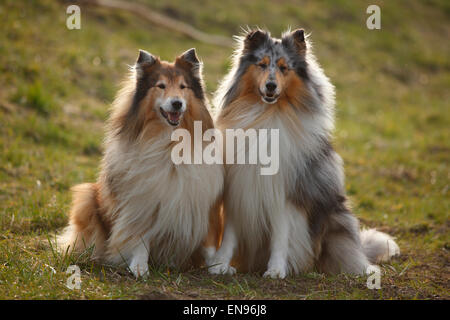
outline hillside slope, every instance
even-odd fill
[[[92,265],[84,256],[64,259],[40,241],[55,234],[65,223],[70,200],[69,188],[76,183],[95,180],[102,149],[103,124],[110,104],[130,64],[134,62],[140,47],[169,60],[190,47],[196,47],[205,65],[204,71],[209,94],[215,89],[218,81],[227,71],[232,50],[198,43],[126,13],[81,5],[82,30],[68,30],[65,26],[67,1],[19,1],[7,0],[0,3],[0,88],[0,298],[153,298],[154,292],[172,297],[195,298],[449,298],[449,211],[450,115],[449,108],[450,64],[449,60],[450,8],[448,1],[360,1],[350,4],[346,1],[303,2],[293,1],[192,1],[188,7],[182,0],[140,0],[149,7],[193,25],[201,30],[230,37],[246,25],[267,27],[276,37],[289,26],[306,28],[311,34],[319,60],[337,88],[336,148],[345,160],[347,188],[356,213],[364,226],[377,227],[396,236],[403,255],[385,269],[381,291],[366,290],[365,279],[346,276],[328,277],[313,272],[283,281],[261,279],[258,275],[239,275],[235,278],[208,276],[203,269],[186,273],[157,269],[149,280],[137,282],[123,270]],[[71,291],[65,287],[67,265],[76,263],[82,267],[82,291]],[[367,5],[376,3],[381,6],[382,30],[369,31],[365,25]]]

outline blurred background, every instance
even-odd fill
[[[103,125],[114,96],[141,48],[170,61],[186,49],[195,47],[204,64],[204,72],[209,98],[228,69],[233,48],[228,42],[246,26],[267,28],[276,38],[289,27],[303,27],[311,36],[315,53],[336,88],[337,94],[335,147],[345,160],[347,188],[356,213],[364,226],[377,227],[397,237],[403,254],[395,268],[407,271],[406,287],[421,277],[421,297],[448,297],[449,255],[450,112],[449,108],[450,64],[449,60],[450,2],[445,0],[401,1],[308,1],[282,0],[272,1],[150,0],[128,1],[219,38],[220,45],[195,40],[182,33],[147,20],[135,12],[99,6],[86,1],[31,0],[27,1],[1,0],[0,5],[0,232],[0,265],[29,266],[32,260],[41,261],[48,252],[32,245],[32,241],[61,228],[67,221],[66,214],[70,201],[69,188],[77,183],[95,180],[102,151]],[[81,8],[81,29],[70,30],[66,27],[67,7],[75,3]],[[366,8],[373,3],[381,8],[381,30],[368,30]],[[25,290],[19,286],[4,286],[0,291],[0,297],[25,296]],[[12,274],[3,280],[19,279],[26,286],[39,280],[31,275],[29,280],[9,269]],[[31,246],[31,257],[24,256],[15,246]],[[407,297],[414,297],[414,293],[405,292]]]

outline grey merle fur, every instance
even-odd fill
[[[225,78],[218,89],[215,101],[219,108],[224,109],[238,97],[240,84],[242,77],[250,66],[259,62],[263,57],[268,56],[271,63],[283,57],[288,65],[302,80],[307,90],[307,95],[302,96],[304,109],[298,112],[300,122],[310,119],[321,119],[319,127],[314,127],[305,132],[304,143],[295,151],[299,156],[295,168],[293,183],[289,183],[286,199],[307,215],[308,228],[311,239],[315,266],[321,271],[334,273],[343,271],[348,272],[363,273],[371,261],[373,263],[383,255],[391,256],[388,242],[394,246],[394,255],[399,253],[398,245],[387,235],[370,229],[371,233],[360,233],[358,221],[346,204],[342,160],[333,148],[331,142],[334,118],[334,88],[312,54],[311,47],[302,29],[291,32],[286,32],[281,39],[272,38],[268,32],[261,30],[250,31],[238,39],[239,46],[235,52],[232,70]],[[371,250],[366,244],[371,241],[377,242],[377,250]],[[301,112],[309,114],[302,117]],[[235,214],[247,214],[243,212]]]

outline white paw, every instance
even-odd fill
[[[400,255],[400,251],[399,247],[395,241],[391,239],[389,239],[387,243],[388,249],[388,257],[390,258],[394,256]]]
[[[224,263],[213,263],[212,266],[208,270],[210,274],[234,275],[236,273],[236,269],[228,264]]]
[[[286,277],[287,273],[285,269],[286,268],[277,267],[279,268],[270,268],[264,273],[263,277],[267,278],[269,277],[273,279],[283,279]]]
[[[148,263],[146,262],[133,260],[130,264],[129,268],[136,278],[143,277],[147,275],[148,275]]]

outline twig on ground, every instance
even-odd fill
[[[222,36],[209,34],[199,30],[190,25],[156,12],[150,9],[145,5],[137,3],[132,3],[120,0],[81,0],[78,2],[82,3],[115,9],[125,10],[138,16],[150,22],[163,27],[180,33],[200,42],[226,47],[231,47],[233,44],[232,40]]]

